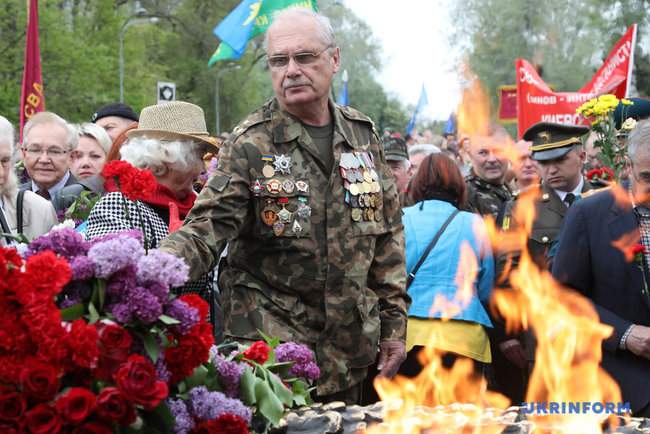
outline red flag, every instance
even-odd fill
[[[20,139],[22,142],[22,132],[24,125],[30,117],[37,113],[45,110],[45,105],[41,70],[38,27],[38,0],[30,0],[29,8],[24,67],[20,106]]]
[[[629,88],[633,66],[633,56],[636,39],[637,24],[633,24],[618,42],[610,53],[602,66],[585,86],[577,92],[553,92],[537,73],[534,67],[528,62],[519,58],[516,63],[517,79],[517,101],[518,131],[520,138],[528,128],[534,124],[541,121],[558,123],[577,124],[586,122],[574,111],[585,102],[599,95],[609,93],[615,94],[619,99],[628,96]]]

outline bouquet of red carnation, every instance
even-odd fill
[[[586,177],[589,181],[594,182],[601,182],[607,184],[615,180],[615,176],[614,172],[611,168],[604,166],[605,167],[591,169],[586,173]]]

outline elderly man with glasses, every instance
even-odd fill
[[[58,192],[67,186],[79,183],[70,172],[71,154],[78,144],[78,135],[76,129],[58,115],[50,112],[42,112],[33,116],[25,125],[23,132],[22,154],[26,170],[31,180],[20,186],[20,190],[30,190],[48,200],[52,200]]]
[[[340,56],[328,18],[304,9],[291,9],[278,14],[266,35],[267,56],[275,97],[241,122],[219,153],[219,166],[197,199],[182,228],[170,235],[160,248],[184,258],[190,266],[192,279],[213,268],[227,242],[229,252],[220,266],[219,284],[225,319],[225,337],[238,341],[257,340],[262,332],[285,341],[297,341],[308,345],[314,352],[321,371],[315,394],[318,401],[342,400],[352,404],[359,401],[368,368],[378,359],[380,374],[392,377],[405,357],[406,311],[410,301],[405,289],[404,236],[397,190],[372,121],[354,109],[338,106],[330,98],[332,80],[340,65]]]

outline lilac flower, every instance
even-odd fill
[[[150,283],[140,285],[146,288],[150,293],[158,299],[161,304],[166,304],[169,300],[169,286],[158,282],[148,282]]]
[[[168,369],[164,359],[164,351],[161,351],[156,360],[155,365],[156,370],[158,378],[166,383],[170,382],[171,374]]]
[[[27,258],[44,250],[51,250],[68,260],[77,256],[86,255],[90,244],[83,240],[82,236],[73,229],[65,227],[59,229],[53,230],[48,233],[37,238],[30,243],[26,256]]]
[[[133,313],[128,304],[122,303],[116,303],[107,306],[107,310],[114,318],[116,322],[123,324],[129,323],[133,318]]]
[[[135,317],[136,317],[146,324],[150,324],[156,321],[163,311],[162,305],[158,299],[145,288],[137,286],[129,291],[129,296],[125,301],[130,307]]]
[[[84,256],[78,256],[70,259],[70,265],[72,269],[72,280],[86,280],[92,278],[94,274],[95,267],[93,262],[88,257]]]
[[[240,380],[243,373],[246,368],[245,364],[234,361],[230,361],[224,358],[217,353],[213,355],[212,360],[217,369],[219,376],[219,382],[224,390],[225,395],[231,398],[235,398],[239,396],[240,384]]]
[[[186,303],[179,299],[175,299],[165,306],[165,314],[181,322],[179,324],[172,327],[183,335],[188,333],[191,328],[199,321],[199,315],[197,309],[191,307]]]
[[[122,300],[128,293],[130,289],[136,286],[136,273],[135,266],[128,266],[119,273],[112,276],[107,283],[107,294],[110,300],[108,301],[115,301]]]
[[[106,278],[130,265],[135,264],[144,254],[144,250],[141,244],[137,239],[126,236],[122,236],[95,244],[88,250],[88,256],[95,264],[95,269],[97,277]]]
[[[251,410],[247,407],[239,400],[226,397],[222,392],[209,392],[205,386],[200,386],[193,389],[189,392],[189,407],[197,418],[205,420],[214,419],[224,414],[232,414],[238,416],[243,419],[250,424],[251,416]]]
[[[128,238],[132,238],[137,240],[143,243],[143,235],[142,231],[133,229],[131,230],[124,230],[122,231],[109,233],[100,237],[95,238],[92,240],[92,244],[102,243],[106,241],[117,239]]]
[[[183,285],[188,279],[189,268],[184,260],[168,253],[158,250],[151,250],[147,255],[140,258],[138,262],[138,282],[142,284],[150,282],[159,282],[166,286],[177,287]]]
[[[188,434],[195,426],[194,420],[189,413],[186,405],[183,400],[179,399],[168,399],[167,402],[169,408],[175,419],[174,432],[176,434]]]
[[[317,380],[320,376],[320,371],[314,360],[313,353],[309,348],[303,345],[292,342],[289,342],[278,345],[275,349],[275,353],[276,361],[281,362],[286,362],[293,361],[294,363],[289,370],[289,374],[293,376],[303,378],[309,380]]]

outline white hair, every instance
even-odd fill
[[[11,157],[11,168],[15,160],[14,146],[15,144],[15,131],[13,125],[4,117],[0,115],[0,143],[8,143]],[[17,177],[14,170],[10,170],[7,181],[0,193],[7,199],[9,199],[17,189]]]
[[[273,22],[269,27],[264,37],[264,41],[263,46],[265,51],[268,52],[269,36],[273,28],[281,26],[285,22],[293,22],[298,18],[307,17],[312,18],[316,24],[315,32],[326,46],[329,47],[334,48],[336,44],[334,36],[334,32],[329,18],[308,8],[300,7],[289,7],[291,8],[284,9],[273,15]]]
[[[83,123],[76,126],[78,133],[79,137],[88,137],[97,141],[100,146],[107,155],[109,151],[112,144],[110,137],[105,129],[96,124],[92,123]]]
[[[426,156],[433,154],[440,153],[441,151],[439,147],[433,144],[416,144],[409,147],[408,152],[410,158],[416,155],[423,154]]]
[[[185,140],[163,141],[162,140],[136,137],[129,139],[126,143],[120,150],[121,159],[128,162],[134,166],[141,169],[150,169],[154,175],[158,177],[166,174],[168,165],[181,172],[186,172],[195,164],[202,162],[201,157],[203,146],[191,140]]]
[[[60,126],[66,130],[66,142],[72,151],[78,146],[78,136],[76,128],[70,124],[64,119],[58,115],[52,112],[39,112],[31,117],[24,126],[23,131],[23,145],[26,138],[33,127],[44,124],[55,124]]]
[[[644,147],[646,151],[650,150],[650,119],[637,121],[636,125],[628,137],[627,152],[630,159],[634,161],[636,154],[640,147]]]

